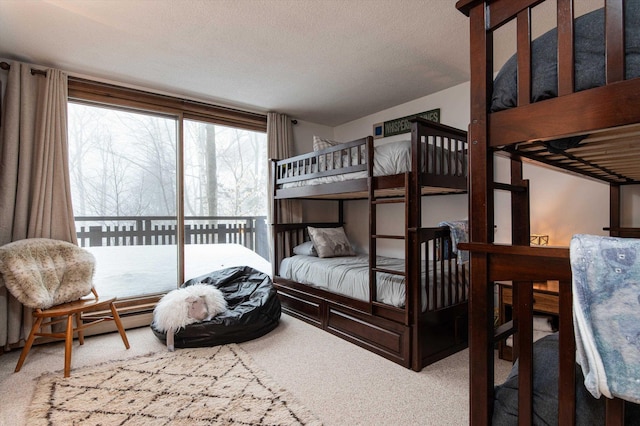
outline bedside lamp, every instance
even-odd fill
[[[532,245],[543,246],[547,246],[548,244],[549,239],[549,235],[545,234],[531,234],[530,237],[530,244]]]

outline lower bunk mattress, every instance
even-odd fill
[[[534,343],[533,350],[533,386],[534,392],[532,425],[552,425],[558,423],[558,389],[559,357],[558,353],[559,343],[558,334],[554,333],[543,338]],[[495,388],[495,395],[492,425],[497,426],[517,425],[518,417],[518,362],[517,360],[505,382]],[[584,386],[584,378],[580,366],[576,363],[576,425],[605,425],[605,397],[595,399]],[[625,406],[625,425],[640,426],[640,406],[626,401]]]
[[[283,278],[363,301],[369,301],[369,255],[362,255],[326,258],[303,255],[296,255],[283,259],[278,274]],[[423,267],[421,274],[421,296],[422,312],[451,306],[450,301],[458,299],[468,292],[469,268],[459,265],[451,268],[430,267],[429,272]],[[379,272],[375,274],[377,279],[376,290],[378,302],[404,309],[406,299],[405,276]],[[377,266],[386,270],[404,271],[405,259],[377,256]],[[427,293],[427,275],[429,279],[429,297]]]

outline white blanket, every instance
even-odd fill
[[[575,235],[571,240],[570,253],[573,281],[574,324],[577,350],[576,356],[585,376],[585,385],[594,397],[599,398],[601,394],[609,398],[616,397],[640,404],[640,240],[586,235]]]

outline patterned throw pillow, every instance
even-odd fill
[[[365,156],[365,145],[360,145],[357,147],[353,147],[339,151],[335,151],[333,154],[333,162],[329,161],[328,168],[331,169],[337,169],[354,165],[362,164],[366,161]],[[313,148],[314,152],[343,144],[342,142],[335,141],[318,137],[314,135],[313,140]],[[320,171],[324,171],[327,170],[325,163],[325,159],[326,155],[324,155],[319,158]],[[360,163],[358,159],[358,151],[360,151]],[[341,162],[341,157],[342,159],[342,165]]]
[[[327,139],[324,139],[314,135],[313,138],[313,148],[314,152],[315,152],[341,144],[339,142]],[[326,163],[325,159],[326,155],[321,156],[319,160],[320,171],[324,171],[330,169],[340,168],[340,156],[339,152],[335,152],[332,156],[333,156],[333,162]]]
[[[356,254],[353,250],[351,244],[346,235],[343,227],[331,228],[320,228],[308,227],[308,232],[312,242],[320,258],[347,256],[353,256]]]
[[[341,144],[341,142],[331,140],[322,138],[319,137],[314,135],[313,138],[313,149],[314,151],[318,151],[324,149]]]

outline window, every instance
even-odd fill
[[[185,266],[187,277],[198,276],[223,267],[244,264],[266,272],[270,272],[266,222],[267,202],[267,146],[265,133],[241,129],[192,120],[184,120],[184,162]]]
[[[94,254],[97,264],[94,282],[100,296],[127,297],[163,293],[175,288],[178,277],[176,238],[176,166],[177,122],[176,118],[75,103],[68,103],[70,172],[75,220],[79,243]]]
[[[97,260],[95,283],[100,295],[140,301],[157,298],[187,279],[228,266],[245,264],[270,273],[266,224],[267,200],[267,170],[266,117],[254,114],[82,80],[69,79],[69,148],[72,195],[79,243],[93,253]]]

